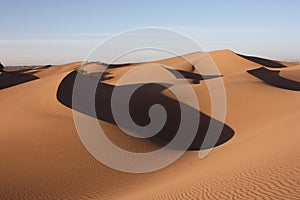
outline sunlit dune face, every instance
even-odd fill
[[[298,67],[292,68],[292,70],[283,70],[280,72],[280,76],[284,78],[299,82],[300,82],[300,66]]]

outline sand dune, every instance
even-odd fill
[[[263,68],[260,68],[252,70],[248,70],[248,73],[262,80],[266,83],[276,87],[291,90],[300,91],[300,82],[288,79],[288,78],[281,77],[279,73],[281,72],[279,71],[269,70],[265,68],[261,67]],[[294,70],[293,72],[295,73]]]
[[[300,65],[295,65],[285,70],[281,70],[279,74],[281,75],[279,76],[295,81],[300,82]]]
[[[190,107],[193,112],[201,112],[203,119],[199,127],[198,136],[190,150],[170,166],[154,172],[142,174],[133,174],[121,172],[107,167],[93,158],[81,143],[72,118],[72,109],[88,114],[83,108],[72,108],[70,98],[72,91],[72,78],[77,74],[74,70],[80,68],[82,62],[54,66],[36,71],[32,70],[21,73],[32,73],[37,79],[23,83],[13,84],[0,90],[1,105],[0,166],[0,199],[7,199],[207,199],[299,199],[300,193],[299,139],[300,97],[299,91],[280,88],[283,79],[293,88],[299,81],[299,64],[276,62],[286,66],[282,68],[270,69],[270,65],[263,62],[242,57],[229,50],[222,50],[208,53],[219,68],[220,74],[216,75],[210,66],[206,56],[201,51],[184,56],[193,62],[189,63],[179,57],[156,61],[160,65],[171,66],[177,72],[188,78],[198,98],[200,111]],[[140,64],[128,64],[122,66],[116,65],[109,67],[104,74],[107,78],[102,80],[99,87],[102,89],[97,97],[99,102],[97,116],[107,135],[115,144],[127,150],[138,152],[147,152],[160,148],[161,144],[169,140],[174,133],[173,129],[178,121],[177,102],[168,88],[161,88],[154,84],[136,94],[133,106],[143,109],[133,109],[132,116],[140,124],[147,123],[147,119],[144,115],[150,105],[156,102],[164,104],[173,116],[169,118],[166,126],[154,140],[134,138],[123,133],[115,124],[109,108],[109,94],[114,87],[127,88],[125,84],[116,84],[128,70],[136,68]],[[227,113],[224,130],[227,134],[223,135],[218,144],[205,159],[198,159],[199,151],[191,149],[198,149],[208,120],[219,120],[211,118],[210,98],[206,83],[200,78],[213,75],[209,81],[223,80],[227,97]],[[171,82],[173,87],[186,87],[177,77],[173,76]],[[86,73],[103,73],[92,66]],[[270,77],[275,81],[282,77],[275,85],[263,77]],[[202,65],[201,71],[195,71],[193,65]],[[200,83],[192,83],[196,78]],[[102,97],[101,92],[107,94]]]
[[[148,116],[148,111],[151,105],[158,104],[163,105],[167,112],[170,116],[168,117],[164,127],[154,136],[148,139],[156,141],[164,145],[170,142],[176,134],[178,127],[176,126],[180,124],[180,108],[178,103],[179,102],[160,93],[167,88],[160,85],[154,84],[149,84],[141,87],[135,92],[131,99],[131,115],[133,120],[140,125],[146,125],[151,122]],[[115,123],[111,109],[111,101],[112,91],[117,87],[112,85],[101,83],[98,87],[95,97],[95,101],[97,102],[96,109],[98,119],[114,124]],[[57,96],[59,101],[63,104],[71,108],[88,115],[93,116],[93,114],[87,109],[80,105],[76,107],[72,107],[72,94],[75,76],[79,76],[76,72],[72,72],[66,76],[59,86]],[[200,119],[196,136],[189,148],[191,150],[199,150],[202,145],[205,136],[210,122],[212,119],[216,123],[221,123],[216,120],[211,118],[203,113],[200,113]],[[230,139],[234,133],[232,129],[225,125],[225,126],[217,144],[215,145],[219,145]],[[120,91],[125,92],[129,91],[131,87],[137,87],[133,85],[126,85],[122,86],[117,86]],[[183,106],[190,112],[200,112],[185,104]],[[214,147],[214,144],[212,144],[202,148],[210,148]],[[119,138],[125,134],[120,135],[114,135]],[[176,148],[180,148],[180,143],[178,143]],[[129,130],[131,127],[122,127]],[[143,132],[137,134],[143,135]],[[150,99],[146,101],[145,99]]]
[[[241,56],[241,57],[251,61],[267,67],[276,68],[283,68],[288,67],[285,64],[278,61],[271,60],[263,58],[261,58],[253,56],[249,56],[238,54],[237,55]]]
[[[0,89],[2,89],[10,87],[23,83],[37,79],[39,78],[35,76],[30,73],[26,73],[12,72],[5,72],[0,74]]]

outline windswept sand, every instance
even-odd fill
[[[38,78],[9,87],[0,90],[0,115],[1,123],[0,146],[0,199],[188,199],[299,199],[300,193],[300,149],[299,145],[300,137],[299,133],[300,127],[300,91],[284,89],[259,78],[248,72],[260,68],[279,71],[277,76],[300,83],[300,64],[281,62],[287,67],[274,69],[260,63],[246,59],[228,50],[209,52],[223,77],[218,78],[223,80],[225,86],[227,98],[227,114],[225,123],[228,128],[233,130],[234,134],[222,142],[204,159],[198,159],[199,151],[187,151],[179,160],[167,167],[158,171],[142,174],[133,174],[116,171],[105,166],[93,158],[81,143],[73,121],[71,108],[63,104],[57,97],[59,87],[64,79],[75,69],[80,67],[81,62],[74,63],[30,71],[32,75]],[[138,139],[127,136],[115,125],[107,120],[99,120],[109,138],[124,149],[140,152],[145,152],[160,148],[158,144],[150,140]],[[207,116],[211,115],[210,100],[206,84],[200,80],[200,84],[192,84],[198,98],[201,112]],[[106,76],[111,78],[104,79],[103,83],[110,85],[116,85],[120,77],[129,70],[140,65],[135,64],[107,69]],[[171,66],[175,69],[197,74],[193,69],[192,65],[180,58],[173,58],[155,62],[162,65]],[[194,53],[185,56],[193,60],[193,64],[210,62],[199,59],[204,53]],[[205,66],[199,74],[206,75],[213,75],[214,71]],[[170,100],[174,98],[167,89],[161,93]],[[180,81],[174,78],[174,87],[184,87]],[[10,81],[9,76],[4,82]]]

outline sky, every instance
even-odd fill
[[[172,1],[139,1],[135,0],[123,1],[112,0],[108,1],[78,0],[69,1],[65,0],[34,1],[30,0],[23,1],[7,0],[0,0],[0,62],[6,65],[59,64],[83,60],[100,43],[121,32],[144,27],[152,27],[165,28],[178,31],[198,42],[207,51],[222,49],[230,49],[239,53],[264,57],[279,60],[300,61],[300,0],[283,1],[275,0],[242,1],[238,0],[224,0]],[[172,39],[168,42],[178,46]]]

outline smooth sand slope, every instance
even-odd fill
[[[73,70],[81,66],[80,62],[29,71],[36,79],[20,84],[7,85],[0,90],[0,115],[1,123],[0,146],[0,199],[235,199],[299,199],[300,191],[299,140],[300,120],[300,91],[284,87],[280,78],[275,85],[260,77],[275,76],[270,71],[276,70],[276,76],[290,82],[283,83],[293,87],[300,82],[299,76],[300,66],[293,63],[282,63],[282,68],[266,66],[257,58],[253,61],[227,50],[208,53],[218,67],[222,77],[213,77],[207,81],[223,80],[227,97],[227,114],[222,137],[211,153],[204,159],[198,159],[199,151],[191,149],[199,149],[208,121],[217,119],[211,119],[210,97],[205,83],[201,77],[217,75],[209,66],[209,62],[202,52],[186,55],[193,63],[188,63],[182,58],[174,58],[158,61],[159,65],[170,66],[188,78],[199,100],[200,111],[186,105],[192,112],[200,112],[203,119],[198,130],[198,138],[194,141],[190,151],[186,152],[181,158],[171,165],[158,171],[142,174],[133,174],[121,172],[107,167],[92,157],[82,144],[76,131],[72,116],[71,108],[88,115],[90,114],[80,107],[72,108],[70,98],[72,87],[72,76],[77,74]],[[141,109],[133,109],[132,115],[140,124],[147,123],[148,118],[142,117],[152,103],[158,101],[165,105],[171,116],[166,127],[159,133],[157,138],[145,139],[134,138],[125,134],[114,124],[108,104],[109,95],[114,87],[126,88],[130,84],[140,84],[133,79],[127,84],[119,84],[118,80],[129,70],[139,66],[137,63],[121,66],[113,66],[105,71],[101,86],[106,96],[97,95],[99,102],[97,116],[107,135],[114,143],[127,150],[138,152],[148,152],[159,148],[172,137],[178,116],[176,99],[168,89],[158,87],[154,85],[136,94],[134,106],[139,105]],[[171,87],[185,87],[185,83],[174,75]],[[86,69],[87,73],[103,73],[96,65]],[[192,66],[202,64],[201,72],[195,71]],[[142,105],[143,100],[147,106]]]

